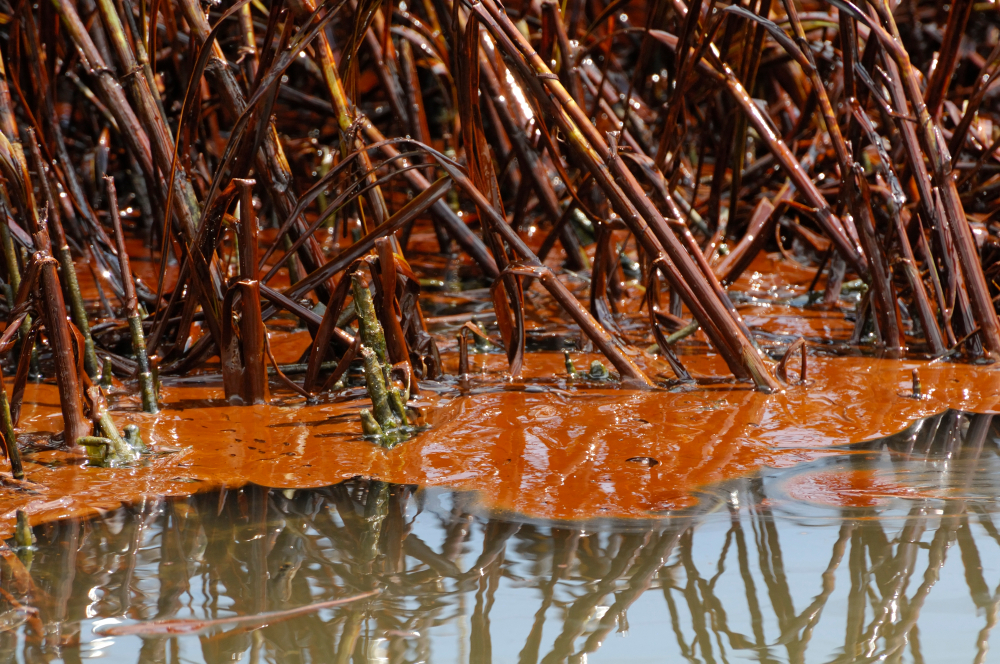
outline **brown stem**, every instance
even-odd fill
[[[926,89],[925,98],[928,112],[935,121],[940,120],[941,106],[954,72],[959,53],[959,48],[974,5],[974,0],[953,0],[945,23],[946,27],[939,55]]]
[[[264,404],[269,398],[265,351],[266,332],[261,311],[259,283],[256,278],[257,264],[257,222],[253,202],[254,180],[236,179],[234,183],[239,191],[240,216],[238,233],[239,253],[239,281],[231,287],[224,306],[222,363],[225,393],[227,399],[248,404]],[[234,329],[233,319],[237,314],[234,300],[237,293],[240,297],[238,319]]]
[[[42,247],[32,258],[42,263],[40,276],[46,334],[51,344],[64,426],[64,445],[73,450],[77,449],[77,439],[90,433],[90,428],[83,413],[83,394],[80,387],[77,365],[72,346],[64,301],[55,261],[48,252],[49,240],[47,231],[44,226],[33,235],[36,247]]]
[[[125,309],[131,334],[133,350],[138,366],[138,375],[143,411],[150,413],[158,413],[157,397],[144,337],[137,298],[117,202],[117,193],[113,178],[105,175],[109,207],[109,214],[114,232],[118,257],[120,274],[125,295]]]
[[[100,374],[100,370],[88,318],[71,253],[66,239],[55,198],[52,193],[41,153],[33,130],[29,128],[27,132],[29,149],[37,176],[41,193],[48,207],[50,226],[53,232],[54,245],[70,299],[70,310],[73,322],[84,337],[84,364],[89,376],[94,379]]]

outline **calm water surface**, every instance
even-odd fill
[[[568,523],[536,522],[490,511],[472,494],[357,480],[318,490],[292,492],[254,487],[195,495],[185,499],[153,499],[86,521],[68,520],[35,527],[36,547],[7,553],[0,569],[0,661],[221,662],[542,662],[967,662],[1000,661],[990,650],[1000,605],[1000,539],[996,497],[1000,492],[1000,417],[950,412],[919,422],[903,433],[787,470],[771,471],[707,490],[696,509],[648,521]],[[182,619],[173,633],[115,634],[149,620]],[[283,611],[378,591],[376,595],[289,616]],[[252,624],[232,618],[271,613]]]

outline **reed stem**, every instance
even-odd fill
[[[105,180],[108,199],[109,216],[113,226],[121,279],[125,294],[125,308],[131,337],[133,353],[138,364],[138,377],[143,411],[150,413],[158,413],[157,394],[152,375],[139,311],[138,302],[117,201],[117,193],[113,177],[106,176]]]

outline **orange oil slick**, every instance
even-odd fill
[[[354,398],[311,405],[293,399],[276,405],[237,407],[223,401],[221,387],[175,385],[163,388],[163,408],[157,416],[140,413],[131,397],[122,399],[114,415],[120,426],[136,422],[158,450],[174,450],[135,468],[103,469],[70,464],[63,453],[48,451],[25,455],[29,491],[9,488],[0,493],[0,516],[9,530],[15,508],[26,508],[39,520],[95,508],[108,508],[146,494],[173,495],[250,482],[281,488],[322,487],[356,475],[403,483],[477,489],[493,507],[542,518],[638,517],[691,506],[695,489],[766,467],[785,467],[835,452],[828,448],[898,432],[914,419],[952,407],[981,412],[1000,411],[997,370],[989,367],[850,357],[812,359],[809,383],[774,395],[761,394],[742,384],[723,383],[668,391],[641,392],[577,387],[563,379],[554,382],[563,358],[555,353],[532,353],[521,383],[504,381],[502,356],[479,356],[471,387],[493,391],[454,397],[426,394],[414,402],[431,428],[396,449],[384,450],[359,437],[358,410],[368,404],[360,389],[351,390]],[[61,428],[54,385],[29,385],[21,428],[28,431],[55,431]],[[723,373],[712,358],[684,357],[692,371]],[[919,368],[925,388],[921,400],[908,396],[911,368]],[[626,461],[635,457],[652,457],[660,463],[649,467]]]
[[[512,382],[502,353],[472,355],[473,373],[463,387],[456,381],[457,355],[445,353],[445,370],[452,377],[439,394],[427,388],[415,402],[429,428],[399,447],[388,451],[361,439],[358,412],[369,403],[362,388],[352,388],[309,405],[297,397],[276,398],[270,406],[235,407],[225,402],[220,381],[209,378],[165,379],[160,414],[140,413],[136,397],[119,386],[111,398],[118,427],[135,422],[159,453],[135,468],[106,469],[86,467],[58,450],[25,451],[26,484],[0,487],[0,532],[10,532],[17,508],[26,509],[34,522],[111,507],[147,495],[175,495],[249,483],[281,488],[323,487],[357,475],[400,483],[475,489],[490,507],[540,518],[646,517],[692,506],[699,488],[769,467],[784,467],[838,452],[829,448],[896,433],[913,420],[951,408],[981,412],[1000,412],[1000,367],[871,357],[810,355],[807,382],[771,395],[754,392],[749,384],[732,382],[721,359],[694,337],[678,347],[681,359],[700,383],[653,391],[637,391],[567,379],[561,352],[528,352],[522,377]],[[777,332],[842,340],[850,325],[836,309],[821,311],[760,306],[757,315]],[[54,384],[28,385],[19,431],[56,433],[62,429]],[[272,345],[281,362],[296,361],[310,339],[306,332],[290,332],[287,325],[272,327]],[[665,362],[636,350],[635,360],[665,383],[674,377]],[[812,275],[798,268],[788,270],[784,288],[801,293]],[[822,502],[849,500],[853,490],[829,484],[816,494]],[[774,257],[760,257],[742,281],[774,272]],[[924,392],[919,400],[911,396],[911,370],[918,369]],[[573,353],[577,367],[585,370],[596,354]],[[660,462],[650,467],[627,460],[647,456]],[[533,293],[527,298],[542,308],[549,306]],[[443,349],[449,348],[449,335],[438,335]],[[276,394],[289,394],[273,381]]]

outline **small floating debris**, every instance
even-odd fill
[[[568,350],[563,350],[566,370],[569,378],[574,379],[579,375],[571,358]]]
[[[590,380],[601,381],[609,380],[610,376],[609,372],[605,365],[598,360],[593,360],[590,366],[587,376]]]

